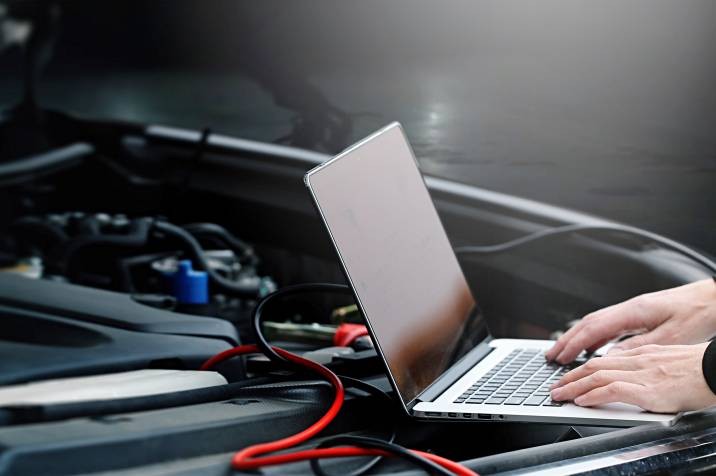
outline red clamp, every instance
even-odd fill
[[[339,326],[334,334],[333,341],[334,345],[343,347],[352,344],[357,338],[369,335],[366,326],[361,324],[344,323]]]

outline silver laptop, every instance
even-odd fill
[[[492,339],[445,232],[417,165],[414,155],[401,126],[393,123],[307,173],[305,181],[337,252],[344,271],[388,375],[407,412],[416,417],[430,419],[491,420],[543,422],[591,425],[630,426],[648,422],[670,422],[676,415],[650,413],[627,404],[611,404],[595,408],[583,408],[570,403],[552,402],[549,396],[549,387],[571,368],[544,361],[544,351],[552,345],[553,341],[521,339]]]

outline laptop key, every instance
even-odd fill
[[[525,399],[525,397],[521,397],[513,396],[509,398],[503,403],[506,405],[518,405],[522,404]]]
[[[564,403],[565,402],[556,401],[550,400],[552,399],[547,399],[542,405],[542,406],[559,407],[563,405]]]
[[[525,400],[524,405],[529,406],[537,406],[541,405],[544,400],[546,399],[546,396],[531,396]]]
[[[502,404],[505,399],[506,398],[502,398],[492,397],[494,398],[490,398],[483,403],[487,404]]]

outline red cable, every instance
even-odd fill
[[[232,459],[232,468],[239,470],[250,470],[265,466],[275,465],[312,459],[357,456],[394,456],[389,453],[381,450],[349,446],[341,447],[305,450],[292,453],[269,456],[262,455],[287,449],[302,443],[319,433],[335,418],[343,404],[344,396],[344,389],[341,381],[332,371],[322,365],[306,359],[274,346],[273,350],[286,359],[307,368],[319,374],[331,383],[335,390],[335,394],[333,402],[327,411],[320,419],[303,431],[282,439],[271,442],[253,445],[236,452]],[[217,354],[201,365],[200,370],[209,370],[219,363],[236,356],[261,352],[257,345],[242,345]],[[453,461],[432,454],[414,450],[410,450],[420,456],[430,460],[440,465],[459,476],[478,476],[475,472]]]

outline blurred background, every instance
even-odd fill
[[[716,153],[716,3],[711,0],[524,0],[475,1],[373,0],[351,1],[315,0],[298,2],[213,0],[119,1],[55,1],[45,21],[58,36],[36,88],[40,105],[81,116],[211,129],[234,136],[334,153],[390,121],[402,121],[426,173],[579,210],[643,227],[715,253]],[[0,111],[17,104],[22,96],[22,51],[18,44],[29,27],[22,17],[9,16],[31,2],[0,2]]]

